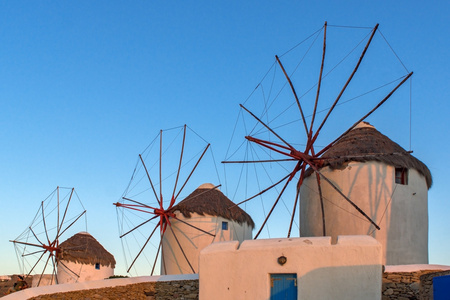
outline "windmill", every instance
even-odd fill
[[[366,56],[375,57],[370,50],[378,31],[378,24],[372,28],[351,28],[363,33],[362,38],[358,38],[349,46],[332,47],[336,43],[329,43],[328,28],[350,30],[348,27],[330,26],[325,23],[323,27],[284,54],[276,57],[274,64],[241,107],[238,121],[242,120],[246,131],[245,142],[235,142],[234,134],[224,162],[226,166],[241,166],[235,185],[240,189],[241,201],[236,205],[249,205],[250,201],[260,200],[263,207],[255,240],[265,230],[270,234],[267,224],[277,210],[284,205],[284,212],[275,217],[278,229],[283,224],[288,225],[284,234],[290,237],[295,224],[301,189],[307,176],[315,178],[317,194],[320,208],[315,217],[319,218],[323,236],[328,235],[324,205],[325,199],[322,194],[322,186],[326,185],[350,206],[349,217],[363,218],[375,231],[380,229],[377,221],[361,208],[356,202],[343,192],[338,184],[327,177],[321,169],[331,158],[323,155],[359,124],[369,118],[387,102],[413,74],[406,69],[388,43],[388,51],[382,53],[380,62],[365,64]],[[395,68],[393,63],[383,67],[382,61],[389,53],[399,67]],[[370,156],[405,155],[407,151],[400,153],[370,153]],[[287,71],[284,61],[291,62],[294,67]],[[378,44],[385,41],[384,36],[380,33],[377,40]],[[321,49],[320,53],[310,50],[319,45]],[[302,55],[291,54],[301,48]],[[262,175],[266,175],[269,179],[263,182]],[[328,48],[336,51],[328,55]],[[344,44],[350,40],[341,40],[340,45]],[[243,184],[249,178],[251,183]],[[254,98],[262,99],[255,103]],[[265,199],[271,199],[271,205]],[[323,32],[323,39],[318,38]],[[362,72],[367,76],[359,76]],[[290,216],[286,218],[286,211]],[[327,134],[322,133],[329,129]],[[352,159],[350,154],[347,159]]]
[[[159,260],[162,272],[172,269],[165,264],[171,263],[166,253],[179,251],[181,260],[189,266],[189,274],[198,272],[181,240],[185,238],[186,233],[177,231],[178,225],[174,227],[173,223],[182,224],[211,243],[215,238],[216,234],[215,230],[206,230],[200,225],[191,223],[181,215],[176,215],[177,204],[200,185],[199,178],[210,178],[217,175],[216,171],[211,169],[213,158],[210,145],[190,128],[185,126],[160,131],[147,148],[140,154],[128,186],[119,201],[113,204],[117,207],[117,215],[120,235],[127,265],[127,273],[133,269],[136,273],[141,272],[148,272],[147,266],[151,266],[151,272],[153,276]],[[219,185],[214,185],[199,194],[214,193]],[[172,249],[167,244],[168,238],[173,242]],[[144,267],[139,271],[138,267]]]
[[[73,270],[64,265],[64,262],[60,261],[60,255],[61,251],[60,242],[63,236],[69,236],[75,232],[86,231],[86,212],[74,188],[57,187],[46,199],[42,201],[34,218],[28,227],[15,239],[11,241],[14,245],[22,273],[28,276],[33,274],[37,276],[37,282],[32,284],[38,286],[43,284],[44,275],[48,272],[50,272],[49,284],[58,283],[57,276],[57,268],[60,267],[66,268],[74,277],[78,277],[80,270]],[[82,222],[84,216],[84,225]]]

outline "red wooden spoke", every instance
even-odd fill
[[[327,22],[325,22],[324,27],[323,49],[321,65],[317,90],[314,108],[313,111],[308,137],[309,139],[312,135],[313,128],[318,102],[321,86],[324,64],[326,49],[326,36],[327,26]]]
[[[57,236],[60,236],[60,231],[64,223],[65,219],[68,209],[69,205],[71,201],[74,190],[74,188],[72,188],[71,191],[71,193],[69,197],[68,202],[65,209],[63,216],[63,217],[59,226],[59,229],[57,233]],[[58,204],[59,202],[59,195],[58,197]],[[59,186],[58,189],[57,187],[58,191],[59,191]]]
[[[173,191],[169,207],[172,207],[175,201],[175,194],[178,181],[182,163],[183,156],[185,143],[186,131],[186,125],[184,125],[183,137],[181,151],[179,163],[178,169]]]
[[[290,148],[288,149],[294,149],[294,147],[293,147],[274,131],[266,124],[250,111],[241,104],[240,103],[240,107],[244,109],[246,111],[252,116],[260,123],[265,127],[273,134],[279,139],[287,146]]]
[[[337,97],[333,104],[330,108],[327,114],[318,128],[313,138],[313,143],[317,138],[317,137],[332,111],[333,111],[347,87],[351,81],[354,75],[358,69],[365,55],[370,44],[377,29],[379,25],[380,24],[376,24],[376,25],[372,31],[372,33],[355,67],[353,71],[347,80],[338,96]]]
[[[278,203],[281,197],[284,192],[290,181],[291,180],[287,180],[280,193],[277,198],[268,214],[265,219],[261,227],[258,232],[254,238],[254,239],[258,239],[257,238],[261,232],[270,216],[272,213],[274,209]]]
[[[139,154],[139,157],[144,168],[148,179],[152,188],[153,191],[156,199],[158,203],[161,207],[161,201],[160,201],[155,189],[152,181],[148,171],[141,154]]]
[[[151,273],[151,276],[153,276],[155,267],[157,262],[158,257],[161,249],[163,239],[162,241],[162,237],[160,240],[160,241],[157,251],[157,252],[153,265]]]
[[[208,149],[210,146],[210,144],[208,144],[205,148],[203,152],[197,161],[194,167],[190,173],[182,186],[175,197],[173,203],[175,202],[181,192],[184,188],[187,183],[197,167],[200,162]],[[170,206],[169,207],[168,209],[169,209],[174,205]]]
[[[45,250],[41,255],[34,265],[29,272],[27,276],[29,276],[41,260],[42,258],[45,254],[46,252],[47,254],[47,250]]]
[[[45,243],[42,243],[36,235],[31,227],[29,227],[30,230],[38,242],[42,245]]]
[[[290,159],[280,159],[262,160],[244,161],[222,161],[221,163],[227,164],[236,163],[242,164],[251,163],[266,163],[279,162],[292,161],[296,161],[296,159],[292,158]]]
[[[320,151],[317,155],[321,155],[331,147],[338,141],[355,127],[369,116],[375,111],[391,97],[393,93],[409,79],[413,74],[413,72],[411,72],[382,100],[371,110],[359,120],[356,122],[348,129],[336,139],[331,143]]]
[[[128,269],[127,272],[128,273],[136,261],[137,259],[140,255],[148,243],[155,232],[156,230],[160,225],[158,225],[160,224],[156,225],[152,232],[141,249],[137,255]]]
[[[48,257],[42,272],[40,276],[39,280],[37,284],[37,286],[39,286],[42,278],[43,276],[49,261],[52,255],[51,252]]]
[[[277,185],[283,181],[287,179],[291,176],[291,173],[290,173],[284,177],[280,180],[274,184],[265,189],[251,197],[236,204],[230,207],[230,209],[234,207],[242,204],[253,199],[258,196],[262,195],[263,194]]]
[[[158,208],[146,205],[136,204],[127,204],[118,202],[113,204],[118,207],[122,207],[131,209],[142,212],[149,213],[154,213],[155,210],[160,210],[160,208]],[[147,208],[153,210],[153,211],[144,210],[144,208]],[[124,199],[131,201],[133,201],[125,198]],[[143,209],[138,209],[141,208]]]
[[[301,187],[297,186],[296,191],[296,195],[295,197],[293,211],[292,211],[290,223],[287,237],[289,238],[290,236],[294,218],[296,210],[297,205],[299,201],[299,194],[300,188]],[[300,176],[299,183],[301,179],[302,180],[303,180],[305,169],[305,165],[304,163],[301,170]]]
[[[44,207],[43,203],[44,203],[43,201],[41,202],[42,216],[44,228],[48,243],[50,243],[50,241],[47,230],[46,225],[44,211]]]
[[[33,252],[25,254],[22,254],[22,257],[30,256],[38,253],[44,252],[47,250],[43,249],[45,250],[40,250]]]
[[[132,229],[125,233],[120,236],[120,238],[124,237],[125,236],[133,231],[153,220],[159,217],[158,215],[155,216],[138,225]]]
[[[310,164],[309,162],[309,164],[313,170],[317,173],[326,181],[331,185],[333,189],[334,189],[348,202],[361,214],[371,223],[379,230],[380,230],[380,227],[363,211],[352,201],[339,190],[327,177],[322,174],[314,164]]]
[[[66,270],[67,270],[72,273],[72,274],[78,278],[80,277],[79,275],[72,270],[64,263],[62,262],[64,261],[58,260],[57,259],[58,263],[59,264],[60,264],[66,268]]]
[[[323,235],[324,236],[326,236],[326,231],[325,214],[324,207],[323,196],[321,187],[320,178],[319,174],[316,173],[316,180],[317,182],[319,195],[321,208],[322,217]]]
[[[181,245],[176,235],[171,226],[170,225],[170,229],[180,249],[186,261],[191,269],[193,273],[196,273],[190,262],[185,253],[184,250]]]
[[[161,129],[160,134],[160,146],[159,163],[159,175],[160,183],[159,181],[160,191],[160,208],[163,209],[163,203],[162,186],[162,135],[163,131]]]
[[[215,237],[216,235],[206,231],[198,227],[188,223],[176,217],[176,215],[174,215],[174,219],[175,219],[189,226],[202,232],[211,236]]]
[[[301,115],[305,130],[306,134],[307,136],[308,134],[308,126],[307,126],[305,117],[301,105],[294,87],[290,78],[280,60],[278,56],[276,54],[276,59],[286,78],[287,79],[292,91],[294,96]]]
[[[60,239],[58,238],[61,237],[64,233],[66,231],[86,213],[86,210],[84,210],[75,220],[60,233],[56,238],[56,239]]]

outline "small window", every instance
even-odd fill
[[[96,263],[95,265],[95,269],[100,270],[100,263]]]
[[[228,222],[224,222],[226,221],[222,222],[222,230],[228,230]]]
[[[395,168],[395,183],[405,185],[409,184],[408,183],[408,169],[404,168]]]

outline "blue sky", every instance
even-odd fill
[[[118,1],[1,1],[0,7],[0,137],[3,143],[0,152],[0,197],[3,209],[0,237],[1,274],[18,272],[14,249],[9,240],[19,235],[33,218],[40,202],[58,186],[74,187],[88,212],[88,229],[118,260],[117,273],[125,274],[114,206],[128,184],[137,156],[161,129],[187,124],[212,145],[218,166],[224,157],[239,108],[271,65],[275,54],[283,53],[322,26],[326,20],[330,24],[372,27],[379,22],[381,31],[408,69],[414,71],[412,83],[412,148],[414,155],[427,164],[433,174],[434,184],[429,193],[429,231],[430,263],[450,264],[448,255],[450,226],[449,222],[448,185],[444,180],[449,167],[447,134],[450,130],[447,116],[449,109],[448,71],[450,67],[447,55],[449,31],[447,24],[450,5],[444,1],[429,4],[422,1],[369,2],[353,1],[288,2],[254,1],[138,1],[131,2]],[[380,117],[379,123],[373,125],[408,149],[410,136],[405,137],[405,127],[400,131]]]

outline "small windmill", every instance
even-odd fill
[[[46,199],[42,201],[34,218],[28,227],[15,239],[10,241],[14,244],[19,263],[23,273],[29,275],[35,274],[39,277],[35,286],[40,286],[47,271],[51,273],[49,284],[57,283],[57,269],[58,265],[62,265],[75,277],[79,276],[79,270],[72,270],[63,265],[65,263],[60,261],[60,252],[61,254],[60,242],[63,236],[69,236],[75,232],[86,231],[86,212],[74,188],[57,187]],[[81,222],[84,216],[84,224]]]

